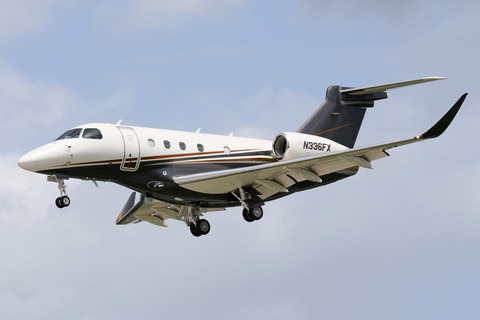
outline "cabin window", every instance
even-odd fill
[[[164,140],[164,145],[166,149],[170,149],[171,145],[169,141],[168,140]]]
[[[184,142],[181,142],[180,141],[179,146],[181,150],[185,150],[186,148],[186,146]]]
[[[224,153],[228,155],[230,155],[231,151],[229,147],[228,146],[224,146],[223,150],[224,148]]]
[[[100,130],[95,128],[86,128],[83,133],[82,136],[83,138],[88,139],[102,139],[103,137],[103,136]]]
[[[203,152],[204,150],[204,146],[201,144],[197,144],[197,147],[198,151]]]
[[[79,137],[82,130],[81,128],[76,128],[78,129],[73,129],[69,130],[56,139],[57,140],[70,139],[74,138],[78,138]]]
[[[148,139],[148,143],[150,147],[155,147],[155,141],[152,139]]]

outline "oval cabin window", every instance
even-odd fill
[[[186,146],[184,142],[181,142],[180,141],[179,146],[181,150],[185,150],[186,148]]]
[[[169,141],[168,140],[164,140],[164,145],[166,149],[170,149],[171,145]]]

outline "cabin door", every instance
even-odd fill
[[[127,127],[118,127],[122,135],[124,143],[124,154],[121,165],[120,169],[123,171],[136,171],[140,164],[140,147],[139,143],[138,138],[133,128]]]

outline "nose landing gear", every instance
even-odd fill
[[[60,197],[56,198],[55,203],[58,208],[62,208],[67,207],[69,206],[71,202],[69,197],[67,195],[65,190],[67,186],[64,182],[65,178],[66,179],[68,180],[68,176],[60,178],[59,175],[53,175],[47,177],[47,180],[53,182],[57,182],[58,184],[58,188],[60,192]]]
[[[56,206],[59,208],[61,208],[66,207],[70,205],[70,199],[69,197],[65,195],[65,196],[58,197],[55,201]]]

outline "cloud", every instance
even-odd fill
[[[39,130],[43,130],[53,128],[64,118],[66,110],[77,107],[78,99],[71,91],[60,86],[51,81],[45,80],[30,80],[7,65],[3,63],[0,66],[0,114],[3,124],[0,129],[0,135],[15,137],[15,140],[3,140],[1,144],[4,148],[13,147],[19,143],[33,140],[32,135],[37,136]]]
[[[77,0],[59,1],[61,0],[18,0],[14,1],[4,0],[0,0],[0,41],[4,41],[22,35],[32,33],[39,33],[55,19],[54,9],[70,5],[77,2]]]
[[[96,13],[98,25],[107,27],[120,33],[142,30],[147,30],[181,25],[190,18],[219,16],[243,4],[246,0],[188,0],[184,1],[152,0],[124,0],[122,1],[104,1],[97,9]]]
[[[313,97],[299,90],[278,88],[274,86],[259,87],[255,92],[242,96],[234,89],[215,94],[204,94],[187,98],[180,98],[176,104],[183,106],[195,105],[198,110],[204,110],[200,114],[200,118],[185,119],[191,122],[190,126],[199,126],[203,128],[202,132],[211,133],[228,134],[233,131],[235,136],[239,136],[271,140],[281,131],[296,131],[311,114],[316,110],[323,100],[323,94]],[[292,107],[297,111],[291,114]],[[195,130],[192,128],[184,128],[184,130]]]
[[[342,15],[352,15],[360,19],[374,15],[384,15],[396,22],[420,13],[424,14],[424,10],[428,8],[428,12],[432,13],[432,9],[436,13],[445,8],[452,6],[453,2],[446,0],[437,1],[427,0],[408,0],[399,2],[391,0],[384,1],[380,0],[365,0],[360,2],[353,0],[330,1],[328,0],[300,0],[295,2],[296,7],[304,14],[311,17],[327,16],[331,15],[332,11],[337,11]],[[467,0],[460,0],[454,3],[456,7],[471,2]]]

